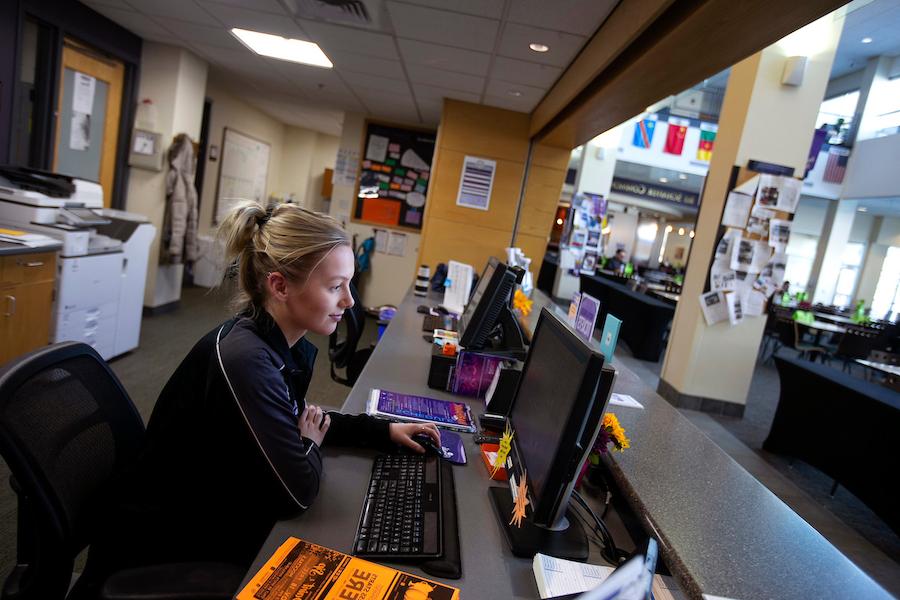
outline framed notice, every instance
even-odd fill
[[[469,156],[465,156],[457,199],[457,205],[476,209],[489,210],[490,199],[496,167],[496,161]]]
[[[371,224],[421,230],[436,138],[435,133],[367,122],[363,145],[359,182],[353,215],[354,220]]]

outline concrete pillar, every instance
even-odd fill
[[[658,391],[674,405],[734,416],[742,416],[756,361],[756,357],[765,322],[764,317],[748,318],[734,328],[727,323],[706,326],[698,299],[704,288],[733,166],[746,166],[751,159],[788,166],[802,175],[812,138],[817,114],[829,79],[831,67],[843,24],[843,12],[823,17],[775,44],[740,62],[732,68],[723,104],[716,144],[703,194],[691,256],[680,300],[677,307],[661,375]],[[780,84],[787,56],[807,55],[808,62],[802,85],[794,87]]]
[[[882,55],[869,59],[860,83],[860,94],[852,123],[849,141],[853,144],[857,141],[874,137],[877,127],[876,121],[878,116],[888,111],[893,100],[884,88],[889,84],[890,72],[895,58]]]
[[[830,304],[833,298],[842,262],[842,254],[849,239],[856,213],[858,202],[853,200],[841,200],[836,203],[833,222],[827,236],[827,240],[820,240],[820,248],[824,244],[825,248],[822,261],[812,299],[814,303]]]
[[[156,131],[161,132],[164,151],[168,149],[175,135],[186,132],[194,141],[199,140],[208,68],[206,63],[185,49],[145,40],[142,46],[139,92],[139,99],[151,98],[157,111]],[[164,161],[164,169],[159,172],[131,167],[125,209],[147,216],[156,227],[158,233],[151,247],[143,306],[153,309],[159,309],[167,305],[173,305],[180,300],[183,265],[159,265],[159,247],[165,210],[165,180],[168,162]]]
[[[658,224],[657,234],[652,246],[648,263],[648,267],[652,269],[659,267],[660,263],[659,255],[662,249],[662,244],[666,233],[665,230],[668,223],[664,217],[659,219]]]
[[[823,265],[827,246],[827,237],[832,228],[835,218],[838,201],[829,201],[827,207],[824,221],[819,236],[816,253],[810,273],[806,290],[794,289],[793,284],[790,288],[795,291],[807,291],[813,297]]]

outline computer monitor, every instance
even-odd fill
[[[491,257],[468,304],[460,318],[459,327],[461,332],[460,347],[469,350],[485,350],[497,352],[507,350],[524,355],[524,342],[517,323],[511,313],[509,306],[518,275],[505,264],[494,257]],[[489,338],[498,324],[502,325],[503,339],[497,344],[489,345]]]
[[[588,554],[587,538],[579,522],[566,519],[566,512],[574,483],[596,439],[601,418],[607,404],[615,376],[615,370],[604,366],[603,354],[579,337],[560,316],[544,307],[540,315],[509,417],[513,431],[513,471],[517,480],[523,472],[527,473],[530,515],[521,529],[513,526],[504,527],[514,555],[531,557],[537,551],[561,557],[585,560]],[[509,522],[509,513],[497,506],[499,501],[511,506],[510,492],[503,488],[492,488],[492,498],[503,523]]]

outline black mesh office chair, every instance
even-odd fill
[[[365,326],[365,311],[355,285],[351,282],[350,289],[354,302],[354,306],[346,311],[338,326],[329,338],[329,349],[330,371],[333,380],[342,384],[352,387],[362,370],[372,352],[372,348],[357,349],[361,337]],[[346,376],[342,377],[337,373],[337,369],[344,369]],[[340,336],[343,329],[343,337]]]
[[[69,594],[76,556],[89,545],[97,529],[110,482],[139,453],[144,433],[143,421],[118,379],[95,351],[84,343],[65,342],[37,350],[6,365],[0,372],[0,451],[12,474],[10,482],[18,497],[17,564],[4,582],[2,600],[62,600],[67,597],[125,600],[231,599],[245,573],[236,566],[209,563],[186,563],[131,569],[114,574],[104,584],[81,579]]]

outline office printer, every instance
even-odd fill
[[[88,343],[106,360],[138,347],[144,291],[150,247],[157,230],[144,216],[103,207],[103,190],[98,183],[52,173],[17,167],[0,166],[0,222],[59,239],[63,245],[58,257],[50,342],[73,340]]]

